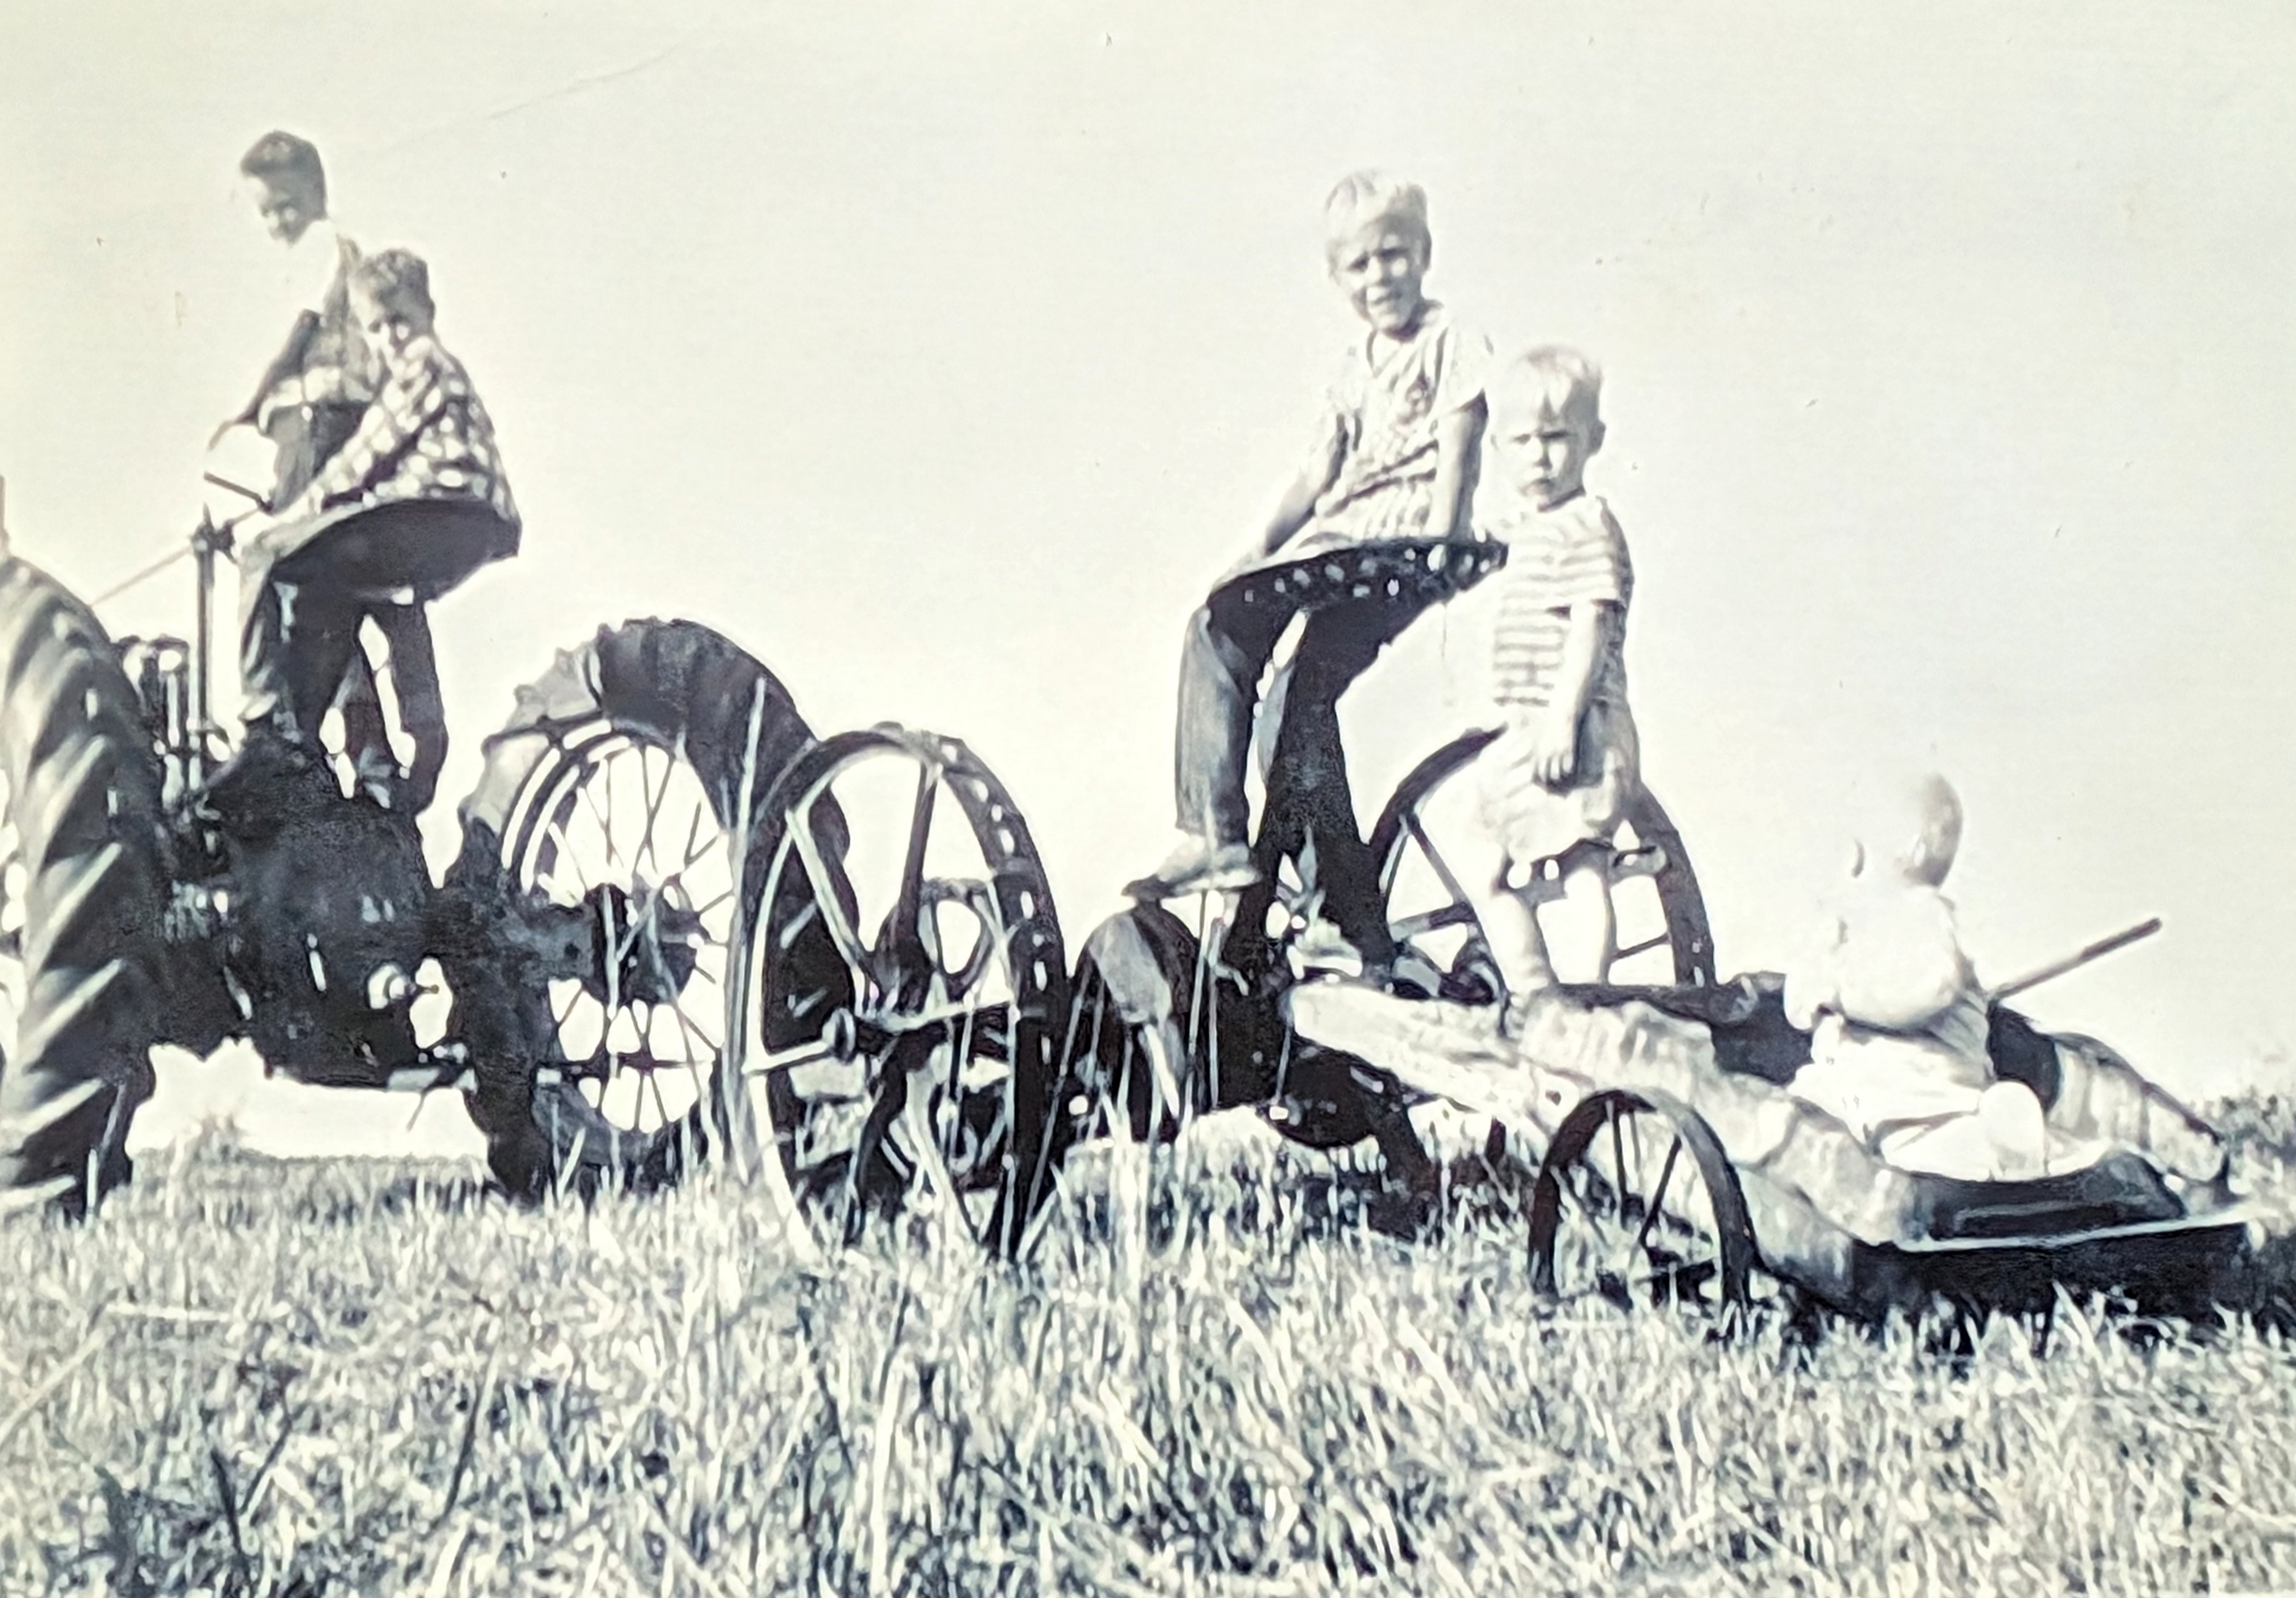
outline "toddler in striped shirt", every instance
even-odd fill
[[[1483,818],[1504,851],[1505,865],[1485,905],[1485,930],[1511,990],[1520,994],[1556,980],[1536,909],[1541,900],[1557,896],[1570,904],[1575,960],[1603,981],[1615,955],[1616,925],[1609,899],[1608,867],[1615,836],[1638,779],[1638,742],[1627,702],[1622,644],[1634,576],[1622,532],[1602,499],[1585,493],[1584,474],[1606,434],[1599,413],[1600,372],[1576,350],[1541,347],[1504,363],[1489,386],[1489,496],[1504,507],[1485,519],[1484,534],[1509,546],[1508,560],[1499,576],[1489,687],[1503,730],[1476,762]]]

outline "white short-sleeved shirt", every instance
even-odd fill
[[[1448,420],[1481,398],[1493,351],[1489,336],[1459,327],[1444,305],[1429,301],[1409,338],[1370,333],[1349,349],[1326,392],[1327,420],[1341,436],[1342,455],[1337,478],[1319,499],[1296,554],[1308,548],[1426,536],[1430,519],[1441,432]]]
[[[323,316],[342,268],[345,233],[332,217],[321,217],[309,223],[301,235],[288,247],[281,278],[288,319],[304,312]]]
[[[360,258],[358,248],[331,216],[313,220],[288,249],[280,283],[282,327],[289,327],[304,313],[317,317],[319,326],[304,356],[302,372],[285,381],[266,400],[265,408],[304,404],[363,404],[375,397],[381,377],[361,331],[355,325],[348,303],[348,283],[350,270]]]

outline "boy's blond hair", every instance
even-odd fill
[[[1582,352],[1563,347],[1545,346],[1528,350],[1504,363],[1492,377],[1488,388],[1490,410],[1495,414],[1533,407],[1556,418],[1592,425],[1600,422],[1600,395],[1603,378],[1600,367]]]
[[[1336,267],[1338,250],[1359,230],[1373,222],[1394,221],[1401,224],[1415,238],[1423,255],[1432,250],[1426,195],[1419,185],[1377,170],[1363,170],[1345,176],[1331,189],[1325,207],[1325,239],[1327,263]]]

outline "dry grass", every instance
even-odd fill
[[[1526,1287],[1519,1228],[1490,1221],[1408,1248],[1355,1223],[1310,1158],[1195,1175],[1178,1224],[1150,1228],[1141,1167],[1119,1166],[1103,1235],[1059,1230],[1025,1273],[925,1242],[890,1240],[801,1274],[750,1196],[704,1185],[659,1199],[521,1211],[478,1197],[464,1172],[349,1162],[277,1164],[212,1140],[176,1162],[147,1161],[137,1186],[83,1230],[17,1221],[0,1239],[11,1275],[0,1324],[0,1591],[231,1594],[1312,1593],[1360,1583],[1386,1591],[2140,1593],[2296,1587],[2296,1355],[2249,1324],[2142,1345],[2083,1315],[2063,1316],[2046,1358],[2003,1324],[1958,1368],[1903,1327],[1877,1339],[1840,1330],[1802,1352],[1767,1336],[1726,1347],[1663,1315],[1544,1318]],[[2251,1105],[2241,1132],[2267,1168],[2292,1146],[2285,1109]]]

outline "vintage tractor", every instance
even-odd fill
[[[409,810],[317,766],[262,794],[259,814],[217,815],[200,787],[229,748],[209,710],[215,567],[230,551],[230,528],[204,520],[190,542],[198,600],[193,638],[110,639],[89,608],[20,557],[0,566],[0,1185],[38,1191],[76,1213],[129,1174],[123,1145],[131,1115],[153,1088],[152,1047],[164,1042],[204,1055],[228,1037],[248,1039],[271,1071],[308,1083],[413,1089],[462,1086],[500,1183],[524,1195],[561,1183],[644,1183],[673,1177],[729,1123],[720,1069],[741,971],[732,954],[753,912],[773,841],[762,788],[812,740],[779,683],[744,650],[695,622],[644,620],[601,629],[520,692],[511,723],[486,742],[482,776],[461,807],[462,849],[441,882],[433,882]],[[422,986],[441,981],[452,997],[447,1037],[420,1044],[411,1014]]]

